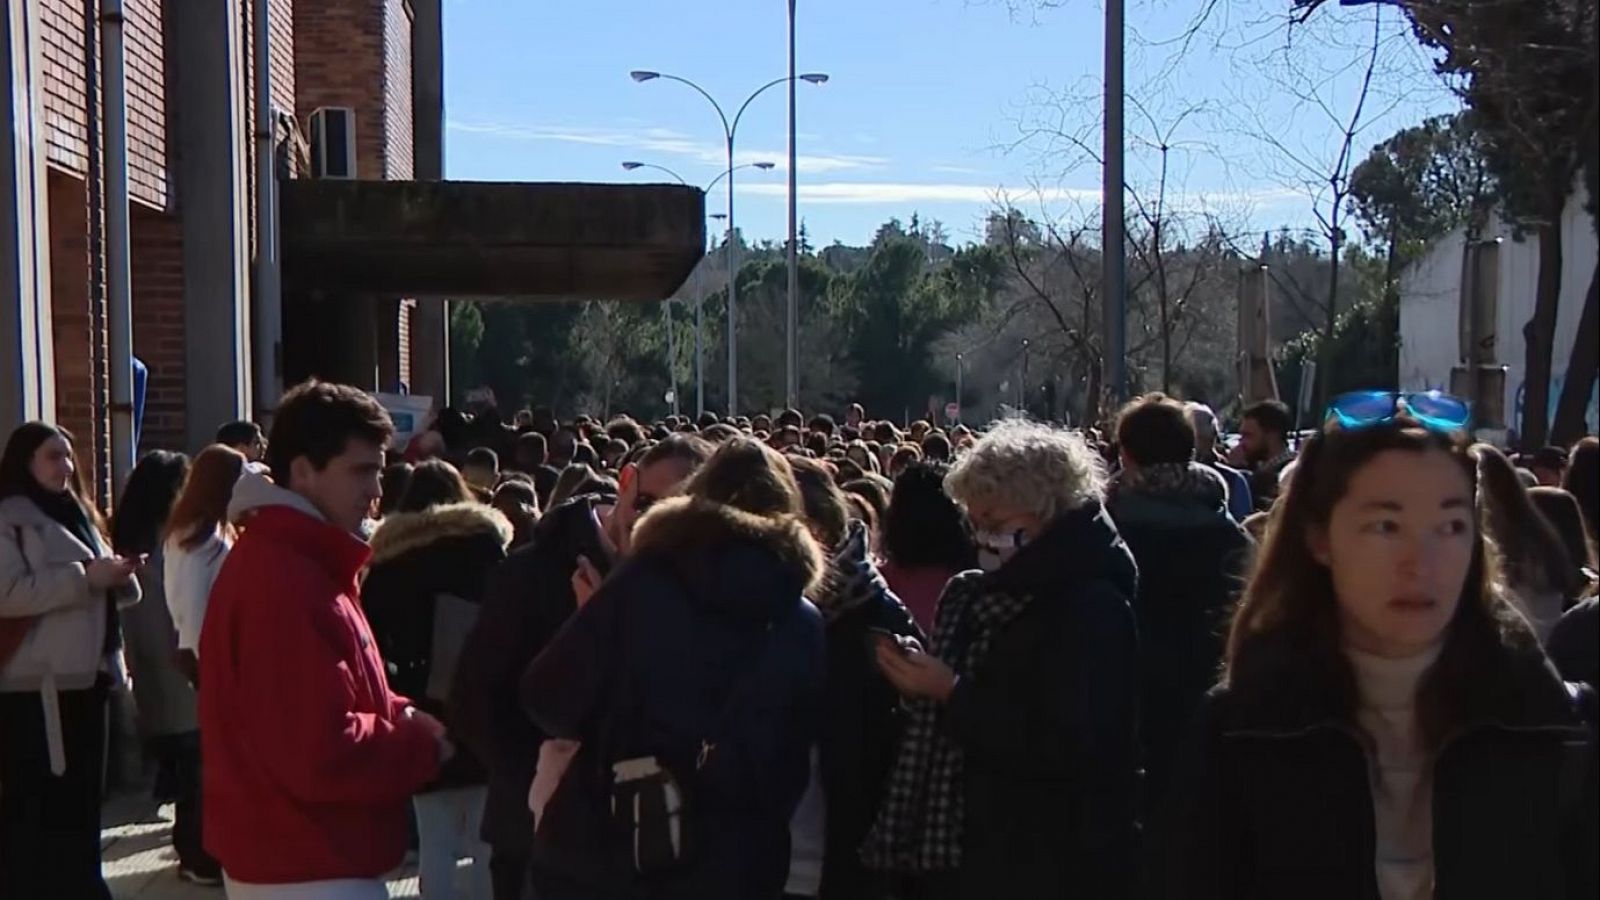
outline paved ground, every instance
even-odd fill
[[[109,803],[103,816],[102,845],[103,870],[116,900],[224,900],[223,889],[197,886],[178,880],[176,858],[170,846],[172,806],[157,807],[146,795],[120,797]],[[414,898],[419,897],[414,869],[408,867],[393,875],[388,885],[390,898]]]

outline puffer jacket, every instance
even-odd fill
[[[489,574],[482,597],[479,618],[461,654],[448,707],[450,728],[487,768],[489,788],[480,836],[501,852],[528,852],[535,826],[527,801],[544,735],[522,710],[518,698],[521,675],[577,608],[571,582],[578,555],[585,556],[598,566],[605,566],[606,555],[600,540],[596,506],[615,504],[614,495],[584,495],[552,509],[539,520],[532,543],[514,551]]]
[[[443,700],[428,697],[429,684],[447,673],[435,672],[435,612],[440,596],[450,596],[475,605],[480,604],[490,570],[504,559],[512,533],[511,525],[497,510],[480,503],[441,504],[421,511],[391,514],[378,526],[371,543],[373,554],[361,591],[362,605],[383,658],[392,688],[450,725],[451,717]],[[430,790],[484,784],[484,766],[474,753],[452,734],[458,748]]]
[[[1280,660],[1246,686],[1219,686],[1206,699],[1175,774],[1168,803],[1152,829],[1152,864],[1146,867],[1148,900],[1379,900],[1368,740],[1340,707],[1338,684],[1303,663],[1315,653],[1291,641],[1275,639],[1260,655]],[[1475,654],[1459,676],[1459,721],[1432,754],[1433,897],[1439,900],[1572,900],[1595,897],[1599,885],[1595,738],[1591,720],[1593,696],[1564,685],[1529,634],[1490,653]]]
[[[574,896],[661,900],[778,900],[790,865],[789,822],[809,780],[809,751],[816,738],[826,670],[822,616],[802,596],[822,571],[822,558],[801,521],[764,519],[704,500],[677,498],[657,504],[635,527],[632,555],[567,623],[522,677],[522,701],[527,712],[548,736],[580,739],[581,746],[540,823],[535,851],[538,863],[602,861],[577,877],[588,884]],[[653,755],[682,781],[694,811],[689,827],[699,845],[685,867],[650,878],[630,878],[622,844],[587,826],[604,814],[613,761]],[[542,896],[565,896],[541,885]]]
[[[85,563],[112,555],[108,544],[99,540],[90,548],[24,496],[11,496],[0,502],[0,619],[34,619],[19,645],[0,669],[0,692],[47,692],[90,688],[101,671],[108,671],[116,684],[124,679],[121,659],[106,660],[104,654],[107,621],[103,594],[89,590]],[[118,607],[127,607],[139,602],[140,590],[136,579],[116,593]]]

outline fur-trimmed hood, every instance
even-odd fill
[[[637,522],[632,537],[632,554],[636,557],[654,556],[679,564],[686,577],[694,583],[698,593],[734,602],[746,601],[757,580],[780,582],[809,597],[826,571],[825,556],[802,519],[798,516],[764,517],[698,498],[680,497],[660,502]],[[722,571],[725,565],[737,565],[739,557],[753,551],[772,557],[778,564],[775,579],[753,576],[747,580]]]
[[[503,514],[489,506],[474,502],[434,506],[418,512],[396,513],[385,518],[379,525],[371,540],[373,554],[370,565],[377,566],[438,541],[479,536],[493,536],[503,550],[510,545],[514,529]]]

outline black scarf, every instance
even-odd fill
[[[53,492],[31,483],[25,490],[25,495],[48,517],[63,527],[97,556],[103,553],[106,545],[81,502],[71,491]],[[106,632],[102,652],[108,655],[120,649],[122,645],[119,616],[113,592],[107,591],[105,599]]]

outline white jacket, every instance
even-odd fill
[[[219,533],[214,532],[192,548],[183,547],[175,535],[163,544],[163,578],[168,608],[178,636],[178,649],[199,653],[200,637],[211,588],[231,547],[231,542]]]
[[[120,653],[108,658],[104,653],[106,631],[105,594],[89,588],[85,563],[112,554],[101,539],[91,548],[23,496],[12,496],[0,501],[0,618],[32,619],[25,638],[0,670],[0,693],[38,693],[44,709],[47,749],[54,774],[65,772],[65,751],[60,724],[58,691],[90,689],[103,671],[118,685],[126,682],[125,664]],[[136,578],[114,593],[119,607],[133,606],[141,596]]]
[[[12,658],[0,670],[0,692],[40,691],[48,678],[58,690],[91,688],[100,672],[108,670],[115,680],[123,674],[120,661],[108,666],[101,654],[105,644],[106,615],[103,594],[89,590],[85,563],[112,554],[100,539],[90,548],[59,523],[49,517],[25,496],[11,496],[0,502],[0,618],[38,617]],[[141,597],[136,579],[117,592],[118,607],[132,606]]]

